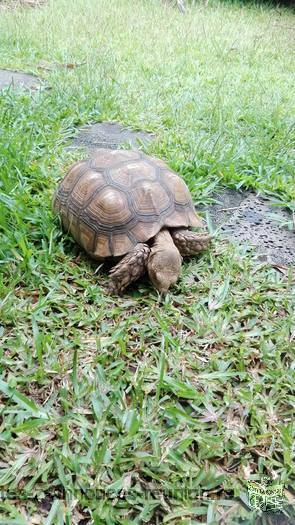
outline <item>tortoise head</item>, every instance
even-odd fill
[[[148,273],[153,286],[161,293],[166,293],[170,287],[177,281],[181,271],[182,258],[178,250],[174,244],[170,234],[167,230],[161,230],[154,239],[147,265]]]

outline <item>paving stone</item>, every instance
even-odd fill
[[[219,203],[210,205],[203,208],[209,213],[212,223],[216,227],[220,227],[225,236],[240,244],[245,243],[251,245],[256,248],[259,259],[274,264],[288,266],[295,264],[295,232],[282,225],[287,222],[292,223],[292,217],[290,213],[282,207],[272,206],[270,200],[251,192],[240,192],[233,190],[225,190],[213,196]]]
[[[35,89],[40,87],[41,83],[40,79],[36,76],[23,73],[23,72],[7,70],[0,70],[0,90],[6,87],[10,86],[15,87],[19,86],[24,87],[31,89]]]
[[[147,144],[156,138],[153,134],[141,131],[136,132],[125,128],[120,124],[112,122],[103,122],[101,123],[97,123],[93,125],[83,127],[78,135],[74,139],[71,146],[69,148],[71,149],[79,147],[83,147],[89,150],[92,150],[98,148],[103,148],[118,149],[127,143],[134,148],[139,148],[142,143]]]

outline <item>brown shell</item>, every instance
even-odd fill
[[[202,226],[202,222],[196,214],[189,191],[183,180],[162,161],[132,150],[115,150],[99,149],[90,158],[73,164],[60,183],[54,196],[53,205],[54,211],[60,214],[63,226],[86,251],[89,255],[96,259],[127,254],[138,242],[145,242],[154,236],[164,227],[185,227]]]

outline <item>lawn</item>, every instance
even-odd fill
[[[185,15],[154,0],[55,0],[39,8],[0,8],[0,67],[35,73],[44,78],[44,89],[30,93],[6,88],[0,95],[0,259],[1,359],[0,400],[0,525],[180,524],[254,523],[257,515],[247,504],[247,479],[259,481],[264,474],[284,484],[286,523],[295,523],[295,508],[287,505],[294,496],[295,471],[294,462],[294,302],[291,271],[282,273],[256,259],[254,255],[217,237],[210,250],[197,259],[186,260],[179,284],[162,301],[147,281],[141,281],[120,298],[110,296],[106,290],[107,274],[83,254],[70,238],[61,233],[58,220],[51,215],[51,198],[57,183],[68,165],[83,154],[65,147],[80,125],[103,120],[119,121],[132,128],[153,131],[158,139],[146,151],[166,160],[188,183],[196,204],[209,203],[215,188],[222,186],[258,188],[292,208],[295,195],[294,172],[294,28],[295,16],[289,9],[213,1],[187,9]]]

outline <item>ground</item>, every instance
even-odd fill
[[[180,281],[163,302],[144,280],[119,299],[106,294],[107,274],[83,255],[71,239],[61,233],[59,222],[51,214],[51,200],[55,185],[73,159],[82,154],[64,148],[78,126],[105,119],[153,132],[158,140],[145,150],[166,160],[187,181],[196,204],[209,203],[212,193],[218,186],[259,188],[291,208],[294,197],[294,91],[292,40],[295,17],[289,9],[211,1],[188,8],[185,15],[154,0],[57,0],[36,8],[0,8],[0,67],[38,74],[44,79],[44,88],[31,92],[6,88],[0,95],[1,314],[0,525],[186,523],[254,523],[257,515],[247,504],[247,479],[260,481],[263,474],[284,484],[284,510],[291,516],[286,523],[295,523],[294,510],[286,505],[294,496],[294,305],[291,270],[279,270],[258,262],[243,246],[236,247],[219,237],[202,257],[186,261]]]

